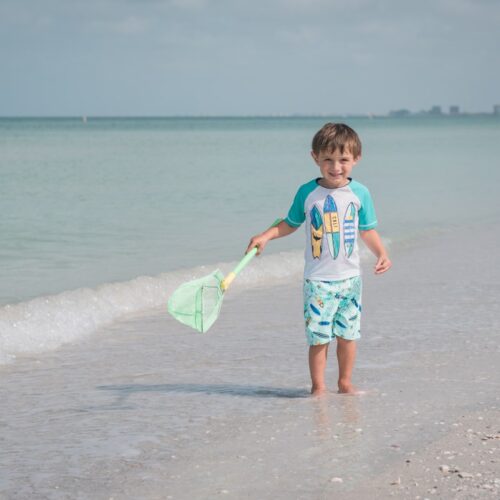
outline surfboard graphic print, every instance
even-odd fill
[[[355,235],[356,237],[355,228],[355,208],[353,203],[351,202],[348,206],[346,210],[343,222],[344,244],[344,248],[346,257],[349,258],[353,252],[355,241]]]
[[[310,212],[311,224],[311,235],[312,255],[314,259],[321,258],[322,248],[323,226],[323,221],[319,210],[315,204]]]
[[[339,253],[340,243],[340,233],[339,218],[336,204],[332,196],[328,195],[325,200],[323,209],[324,221],[324,230],[331,255],[333,259],[336,259]]]

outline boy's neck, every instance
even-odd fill
[[[352,182],[352,178],[348,177],[347,181],[343,184],[339,186],[330,186],[325,184],[325,179],[322,177],[320,177],[316,179],[316,183],[320,186],[327,189],[339,189],[344,187],[348,185]]]

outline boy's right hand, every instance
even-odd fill
[[[276,238],[280,238],[288,235],[296,231],[297,227],[293,227],[287,224],[285,221],[281,220],[278,225],[274,225],[262,233],[253,237],[252,238],[245,253],[249,252],[255,247],[257,247],[257,255],[260,255],[269,241]]]
[[[260,234],[253,237],[251,239],[247,249],[246,248],[245,254],[249,253],[254,247],[257,247],[257,255],[260,255],[264,249],[264,248],[269,240],[269,239],[264,236],[264,234]]]

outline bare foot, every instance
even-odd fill
[[[311,395],[314,396],[321,396],[327,393],[327,389],[326,386],[322,386],[318,387],[312,386],[311,391]]]
[[[350,383],[343,382],[339,382],[338,385],[338,393],[341,394],[359,394],[363,392],[364,391],[359,391],[349,382]]]

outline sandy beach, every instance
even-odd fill
[[[204,498],[282,499],[465,498],[498,498],[500,494],[500,352],[498,340],[499,323],[500,269],[495,258],[498,253],[498,228],[468,228],[467,241],[462,230],[443,231],[391,249],[395,267],[385,276],[375,277],[365,268],[363,325],[354,382],[367,393],[359,397],[335,394],[336,360],[331,356],[328,371],[331,392],[325,398],[311,398],[301,311],[302,305],[300,275],[269,287],[245,289],[237,284],[225,299],[221,316],[210,332],[202,336],[185,329],[160,309],[113,325],[79,342],[36,357],[27,356],[0,368],[0,497],[8,499],[48,498],[53,499],[183,499]]]

